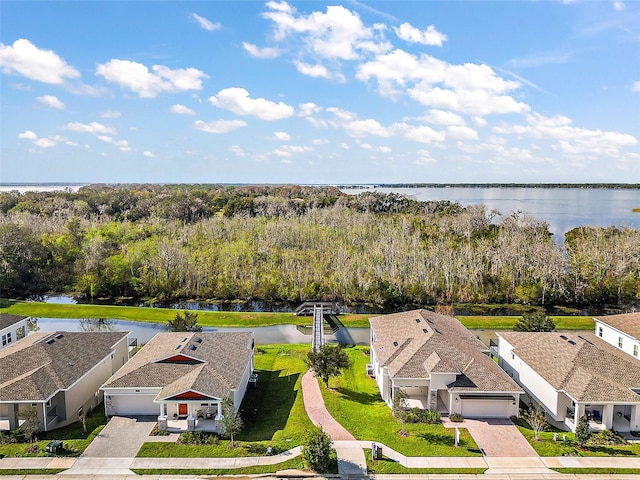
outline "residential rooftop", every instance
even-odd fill
[[[0,314],[0,331],[15,324],[29,317],[16,315],[4,314]]]
[[[557,390],[563,390],[575,400],[581,402],[640,402],[640,395],[631,389],[637,389],[640,393],[640,361],[623,352],[591,333],[529,332],[498,332],[499,336],[513,346],[513,352]]]
[[[640,341],[640,312],[632,313],[595,317],[594,319],[606,324]]]
[[[487,355],[488,348],[455,318],[422,309],[370,318],[370,324],[375,336],[373,346],[381,366],[388,367],[390,376],[398,378],[426,378],[433,373],[448,373],[457,375],[456,380],[448,388],[453,391],[490,392],[522,392],[521,388]]]

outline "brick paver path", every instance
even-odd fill
[[[445,418],[443,423],[446,428],[453,428],[457,426],[461,428],[467,428],[469,432],[478,445],[485,453],[486,457],[539,457],[535,451],[513,423],[509,420],[505,419],[466,419],[461,423],[454,423]]]
[[[330,436],[332,440],[356,440],[353,436],[333,418],[327,410],[317,380],[309,370],[302,378],[302,387],[305,409],[309,417],[314,424],[322,427],[325,432]]]

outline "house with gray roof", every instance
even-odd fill
[[[14,429],[20,425],[20,414],[23,409],[33,406],[37,410],[42,431],[48,431],[77,421],[80,414],[88,412],[102,401],[100,386],[128,360],[128,332],[36,332],[0,350],[0,425],[5,429]]]
[[[254,341],[252,332],[163,332],[157,334],[121,369],[105,382],[102,388],[105,395],[105,410],[107,415],[157,415],[160,429],[221,431],[222,402],[230,397],[238,410],[253,371],[253,353]]]
[[[595,334],[610,344],[624,352],[636,358],[640,358],[640,312],[633,313],[594,317],[595,327]]]
[[[10,345],[14,342],[23,338],[28,334],[28,321],[30,317],[6,314],[0,314],[0,350]]]
[[[455,318],[422,309],[370,318],[371,327],[370,374],[375,377],[383,400],[391,406],[396,391],[401,388],[409,397],[408,406],[440,411],[446,414],[456,413],[468,417],[507,418],[518,413],[519,397],[523,390],[488,356],[488,348]]]
[[[498,352],[500,366],[525,389],[531,401],[541,405],[554,426],[574,431],[581,416],[588,412],[591,418],[590,425],[592,430],[612,429],[623,432],[640,430],[640,361],[592,333],[534,332],[498,332]]]

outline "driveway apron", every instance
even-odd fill
[[[101,458],[126,457],[130,458],[136,456],[143,443],[146,441],[157,420],[155,417],[120,417],[114,416],[92,442],[83,453],[80,457]]]

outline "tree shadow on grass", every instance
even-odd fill
[[[448,446],[454,446],[454,439],[451,435],[438,434],[425,432],[423,433],[419,433],[415,435],[422,439],[431,444],[443,445]],[[461,440],[460,445],[462,446],[463,442]]]
[[[342,387],[337,387],[339,388],[331,389],[343,395],[347,399],[362,404],[368,405],[376,403],[381,401],[381,397],[378,393],[372,394],[373,393],[358,392]]]
[[[295,388],[296,383],[300,374],[282,375],[283,371],[256,370],[258,377],[258,384],[256,388],[247,390],[241,406],[241,414],[245,426],[242,432],[238,435],[238,439],[244,441],[251,441],[270,440],[277,431],[284,429],[288,420],[298,392]]]

